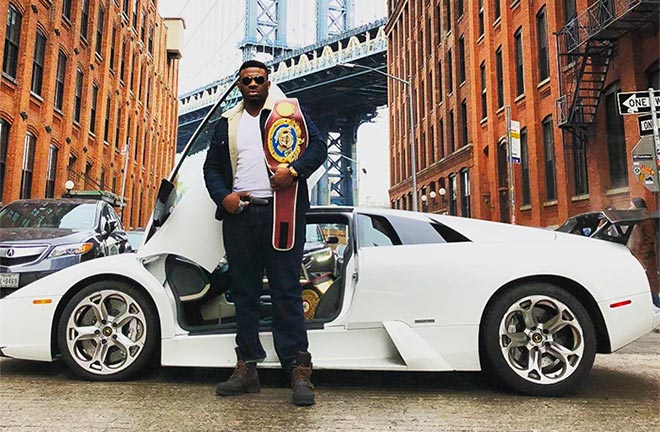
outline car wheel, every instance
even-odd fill
[[[102,381],[124,380],[132,376],[144,368],[156,351],[156,345],[158,341],[158,322],[154,308],[143,292],[124,282],[118,281],[99,281],[91,284],[80,291],[67,304],[59,321],[58,340],[60,351],[65,362],[74,373],[83,379]]]
[[[540,396],[557,396],[571,392],[584,380],[592,367],[596,351],[596,338],[593,324],[583,305],[568,292],[548,283],[533,283],[515,287],[495,300],[487,312],[482,328],[482,355],[485,370],[493,375],[500,383],[523,393]]]

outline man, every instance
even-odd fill
[[[299,278],[305,238],[305,214],[309,206],[306,180],[327,158],[327,148],[318,129],[308,116],[302,115],[300,128],[306,132],[306,149],[291,164],[281,164],[273,169],[267,168],[264,140],[266,125],[278,102],[269,93],[270,85],[268,68],[262,62],[251,60],[242,64],[239,70],[238,86],[244,101],[222,115],[217,124],[204,166],[204,178],[210,195],[218,207],[215,218],[223,221],[223,239],[232,276],[232,296],[236,309],[237,330],[236,341],[237,366],[229,381],[218,384],[216,391],[217,395],[228,396],[261,391],[256,365],[267,357],[259,339],[260,298],[264,268],[268,277],[272,306],[272,329],[275,348],[283,369],[291,373],[292,403],[303,406],[315,404],[311,379],[312,363],[308,348]],[[291,249],[273,247],[273,195],[294,186],[297,181],[297,195],[291,205],[295,206],[293,243]]]
[[[655,221],[650,218],[635,225],[628,241],[628,246],[632,253],[640,262],[644,268],[650,285],[653,304],[660,309],[660,284],[657,265],[656,244],[657,234]],[[647,205],[644,199],[639,197],[634,197],[631,201],[631,209],[647,209]]]

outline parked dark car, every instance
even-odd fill
[[[658,217],[656,214],[651,214],[645,209],[607,209],[602,211],[594,211],[576,215],[568,218],[561,226],[557,228],[557,231],[579,235],[587,237],[611,241],[622,244],[626,244],[632,231],[632,227],[645,219],[652,218],[657,221]]]
[[[3,297],[35,280],[72,265],[98,257],[131,251],[127,236],[115,211],[108,203],[98,200],[64,199],[15,200],[0,210],[0,297]]]

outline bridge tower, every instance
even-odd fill
[[[358,168],[354,162],[358,126],[371,117],[362,115],[346,117],[339,115],[342,120],[317,124],[328,145],[328,150],[331,155],[325,165],[326,172],[312,192],[312,204],[326,204],[353,205],[357,190]],[[287,0],[246,0],[246,34],[239,46],[242,50],[244,60],[253,58],[260,53],[272,54],[273,59],[286,55],[291,49],[287,42]],[[355,0],[316,0],[316,42],[321,41],[330,37],[341,35],[354,27]]]
[[[266,53],[276,57],[280,56],[288,50],[286,30],[287,26],[287,0],[246,0],[246,12],[245,16],[246,30],[246,34],[243,40],[239,45],[243,53],[243,60],[254,58],[257,53]]]

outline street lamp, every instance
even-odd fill
[[[413,195],[412,193],[413,207],[413,211],[419,211],[417,200],[417,187],[416,164],[415,146],[414,137],[414,119],[412,89],[412,84],[411,80],[405,80],[398,77],[374,68],[354,63],[340,63],[340,66],[344,66],[349,68],[353,68],[357,67],[378,73],[396,81],[403,83],[408,87],[408,95],[410,123],[410,150],[412,174],[412,185]]]

